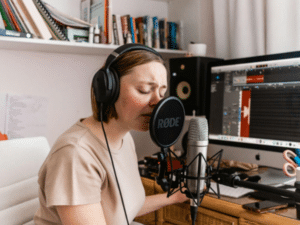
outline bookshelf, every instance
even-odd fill
[[[110,54],[114,49],[118,47],[117,45],[97,44],[84,43],[63,41],[54,40],[32,39],[23,38],[5,37],[0,37],[0,49],[12,50],[21,51],[33,51],[42,52],[71,54],[86,55],[102,55],[104,56]],[[186,51],[179,50],[161,49],[155,49],[165,57],[168,58],[176,55],[180,56],[186,54]]]

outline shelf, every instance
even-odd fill
[[[117,45],[101,44],[80,43],[74,42],[62,41],[54,40],[32,39],[23,38],[5,37],[0,37],[0,49],[12,50],[21,51],[32,51],[52,53],[69,54],[92,55],[103,55],[105,56],[111,53],[114,49],[118,47]],[[154,49],[163,55],[162,56],[167,58],[177,56],[182,56],[188,52],[180,50],[162,49]]]

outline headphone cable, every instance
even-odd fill
[[[116,170],[114,164],[113,159],[109,145],[106,134],[103,123],[103,117],[102,119],[103,115],[102,112],[103,107],[103,103],[101,103],[100,106],[99,114],[100,118],[100,123],[101,121],[102,128],[106,142],[108,151],[110,156],[114,173],[118,188],[121,199],[121,200],[127,223],[129,225],[128,217],[127,215],[125,206],[121,190],[117,176]]]

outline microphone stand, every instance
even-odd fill
[[[185,165],[185,163],[183,159],[179,157],[172,151],[168,148],[161,147],[161,152],[158,153],[159,167],[159,173],[156,178],[156,182],[160,185],[163,190],[168,192],[167,197],[168,197],[179,191],[184,194],[189,198],[193,200],[195,207],[191,208],[191,212],[192,224],[194,224],[197,216],[197,207],[199,207],[205,195],[210,189],[210,182],[213,176],[212,173],[212,166],[218,159],[218,163],[216,172],[218,173],[219,171],[223,150],[221,150],[213,156],[207,161],[204,156],[200,152],[192,161],[189,165]],[[197,176],[187,176],[187,171],[196,160],[198,160]],[[173,171],[172,159],[172,155],[178,160],[184,167]],[[192,193],[188,184],[187,180],[197,180],[196,193]],[[202,158],[206,165],[206,176],[201,177],[201,168]],[[169,153],[170,166],[171,170],[168,177],[166,175],[166,171],[168,167],[166,158],[168,153]],[[202,180],[206,183],[206,188],[200,193],[200,182]],[[219,186],[218,188],[217,193],[212,189],[215,194],[220,198]]]
[[[282,189],[266,185],[256,183],[247,181],[242,181],[238,175],[231,175],[227,174],[217,173],[212,176],[212,179],[219,184],[222,184],[228,186],[234,187],[238,186],[260,191],[264,191],[269,192],[274,194],[291,198],[295,200],[296,201],[297,219],[300,219],[300,180],[296,179],[298,180],[295,182],[296,191],[295,192]],[[298,167],[299,169],[297,170],[298,174],[300,172],[300,168]]]

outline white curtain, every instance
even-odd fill
[[[227,59],[278,53],[296,51],[300,51],[300,0],[214,0],[213,4],[214,10],[214,23],[216,46],[216,57]]]

